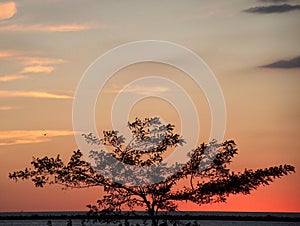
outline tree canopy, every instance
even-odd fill
[[[134,210],[141,207],[146,210],[152,221],[152,225],[158,225],[159,218],[158,211],[178,211],[179,203],[183,201],[192,202],[200,205],[225,201],[230,194],[248,194],[262,185],[268,185],[275,179],[296,171],[294,167],[286,164],[258,170],[246,169],[242,172],[234,172],[229,169],[230,162],[238,153],[237,146],[233,140],[229,140],[219,143],[214,140],[207,144],[203,143],[189,152],[189,160],[185,163],[170,167],[163,164],[164,156],[169,149],[184,144],[184,139],[178,134],[174,132],[174,125],[169,124],[163,125],[158,117],[142,119],[137,118],[127,125],[132,133],[132,139],[125,144],[125,138],[116,131],[103,131],[103,137],[99,138],[92,134],[83,134],[83,138],[91,145],[104,145],[110,147],[110,152],[104,151],[90,151],[90,157],[95,160],[96,167],[85,161],[80,150],[74,151],[69,161],[65,164],[59,156],[54,157],[33,158],[31,163],[32,167],[10,173],[9,178],[16,180],[31,180],[36,187],[42,187],[48,184],[59,184],[66,188],[103,187],[104,195],[99,199],[95,205],[88,205],[90,212],[96,214],[115,213],[125,209]],[[152,171],[151,177],[147,179],[145,167],[157,169]],[[137,166],[140,170],[138,175],[127,166]],[[137,181],[142,182],[138,185],[132,183]],[[110,159],[117,160],[111,163]],[[122,180],[119,178],[122,173]],[[106,176],[105,172],[109,172]]]

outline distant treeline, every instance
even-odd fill
[[[207,215],[203,214],[195,215],[196,214],[191,215],[182,213],[182,215],[176,214],[161,214],[160,217],[161,220],[205,220],[238,221],[268,221],[291,222],[300,222],[300,217],[276,216],[269,215],[261,216],[252,216],[230,215],[210,215],[212,214]],[[5,215],[4,213],[1,213],[0,220],[54,220],[67,219],[92,220],[99,219],[99,216],[91,216],[87,214],[82,213],[72,214],[60,214],[62,215],[56,214],[40,214],[36,213],[28,214],[20,213],[18,216],[18,213]],[[140,214],[132,215],[128,216],[127,214],[110,214],[105,216],[105,219],[122,220],[128,219],[129,220],[147,220],[149,219],[148,215],[143,214],[139,213]]]

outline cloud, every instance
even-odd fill
[[[58,64],[65,63],[66,61],[62,59],[58,58],[52,58],[36,56],[32,56],[36,54],[35,53],[29,52],[25,52],[13,50],[0,50],[0,59],[11,60],[15,60],[20,62],[25,65],[45,65]]]
[[[6,76],[1,76],[0,78],[0,82],[7,82],[17,80],[23,79],[27,79],[29,77],[22,75],[4,75]]]
[[[73,32],[87,30],[93,29],[96,27],[94,26],[82,24],[73,24],[53,25],[45,25],[41,24],[27,25],[14,24],[12,25],[4,26],[0,27],[0,31],[5,31],[24,32]]]
[[[287,68],[285,69],[292,68],[299,68],[300,66],[300,56],[293,58],[289,60],[283,60],[277,61],[273,63],[262,66],[262,67],[271,68]]]
[[[278,13],[282,13],[289,12],[295,10],[300,10],[300,5],[292,5],[286,4],[283,4],[279,5],[275,5],[265,6],[261,6],[249,8],[245,10],[244,11],[244,12],[251,13],[263,14]]]
[[[62,59],[58,58],[51,58],[39,56],[32,56],[36,54],[35,53],[29,52],[25,52],[13,50],[0,50],[0,59],[11,60],[16,60],[21,62],[22,64],[27,65],[31,65],[35,64],[42,65],[59,64],[67,62],[66,61]]]
[[[54,65],[63,63],[67,62],[65,60],[58,58],[49,58],[47,57],[31,56],[35,54],[31,53],[12,50],[1,50],[0,53],[0,59],[15,61],[26,66],[20,71],[15,73],[17,74],[40,73],[50,73],[54,71]],[[0,82],[12,81],[15,80],[27,78],[26,76],[22,75],[11,75],[9,76],[4,76],[0,77]]]
[[[22,74],[31,73],[51,73],[54,69],[55,68],[51,66],[47,66],[37,65],[35,66],[29,66],[24,68],[21,72]]]
[[[0,20],[3,20],[8,19],[14,16],[17,11],[17,10],[15,2],[6,2],[4,3],[0,3]]]
[[[5,111],[9,110],[16,109],[16,107],[8,106],[0,106],[0,111]]]
[[[104,90],[105,93],[121,93],[119,92],[126,93],[133,93],[150,96],[153,95],[157,95],[161,93],[168,92],[169,90],[169,88],[168,87],[160,86],[136,86],[126,87],[126,88],[122,90],[122,89],[116,86],[115,86],[110,89]]]
[[[46,131],[40,130],[10,130],[6,131],[0,131],[0,146],[11,145],[22,144],[39,143],[44,142],[48,142],[52,140],[52,138],[56,137],[67,136],[73,135],[73,131],[61,130],[50,130]]]
[[[34,91],[8,91],[0,90],[0,97],[22,97],[39,98],[56,99],[72,99],[72,97],[71,96],[54,94],[53,93]]]
[[[20,71],[16,73],[20,73],[22,74],[31,73],[50,73],[55,70],[54,69],[53,65],[64,63],[66,62],[65,60],[58,58],[51,58],[45,57],[33,56],[32,57],[33,53],[24,52],[12,50],[4,50],[0,51],[0,59],[16,61],[26,66]],[[26,77],[21,75],[18,77],[16,76],[12,77],[12,76],[0,79],[0,82],[7,79],[8,80],[14,80],[24,78]]]
[[[268,2],[272,3],[276,3],[287,2],[291,0],[260,0],[259,1],[268,3]]]
[[[17,55],[17,51],[9,50],[1,50],[0,53],[0,59],[2,58],[7,59],[7,58],[9,59]]]
[[[28,65],[45,65],[58,64],[65,63],[66,61],[62,59],[53,58],[39,57],[29,57],[23,56],[25,57],[19,57],[20,60],[23,61],[23,64]]]

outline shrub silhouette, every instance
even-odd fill
[[[178,211],[178,204],[182,201],[192,202],[201,205],[209,203],[224,202],[230,194],[248,194],[262,185],[267,185],[275,179],[296,171],[292,165],[283,165],[254,170],[246,169],[242,172],[232,172],[228,167],[238,150],[236,144],[231,140],[220,143],[212,141],[208,144],[202,144],[189,152],[189,160],[185,163],[170,167],[163,164],[164,153],[171,148],[180,145],[184,145],[184,141],[179,134],[174,133],[174,124],[162,125],[158,117],[142,119],[137,118],[128,125],[132,133],[132,140],[126,145],[124,137],[119,135],[117,131],[104,131],[101,140],[92,134],[83,134],[83,138],[91,145],[103,145],[110,146],[111,152],[99,151],[91,151],[90,155],[95,161],[97,167],[92,167],[90,163],[84,160],[80,150],[74,151],[68,163],[64,164],[59,155],[55,158],[33,158],[32,167],[10,173],[9,178],[16,180],[32,180],[36,187],[42,187],[47,184],[58,184],[68,188],[103,187],[104,195],[98,200],[96,205],[88,205],[91,215],[98,216],[99,221],[112,219],[113,214],[119,214],[124,207],[132,211],[136,208],[144,208],[151,219],[153,225],[158,225],[160,216],[159,211]],[[141,169],[152,169],[159,166],[159,170],[152,172],[150,178],[145,170],[139,171],[139,175],[132,171],[131,166],[136,166]],[[133,182],[145,182],[135,186]],[[176,172],[169,169],[176,166]]]

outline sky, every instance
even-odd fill
[[[300,99],[300,29],[300,0],[234,0],[224,1],[168,0],[158,1],[134,0],[118,1],[92,0],[88,1],[78,0],[73,1],[51,0],[40,1],[34,0],[0,1],[0,6],[0,198],[0,211],[40,211],[87,210],[85,205],[94,203],[102,194],[101,189],[64,190],[55,185],[41,189],[36,187],[29,181],[15,183],[8,179],[8,173],[29,166],[33,156],[40,157],[61,155],[66,161],[77,147],[73,134],[72,117],[72,106],[77,85],[87,69],[97,58],[113,48],[125,43],[144,40],[161,40],[175,43],[191,50],[200,56],[215,75],[223,92],[227,114],[227,121],[224,139],[234,139],[239,149],[239,155],[234,158],[231,168],[236,171],[248,168],[262,168],[287,163],[296,166],[296,173],[277,180],[269,186],[260,188],[247,196],[238,195],[228,198],[227,203],[198,206],[183,203],[180,209],[187,210],[231,211],[269,211],[300,212],[300,175],[298,171],[300,164]],[[201,128],[199,142],[208,142],[211,123],[210,109],[204,94],[185,73],[171,66],[148,62],[129,66],[117,72],[107,83],[98,98],[96,109],[97,130],[110,129],[111,125],[109,119],[113,102],[118,92],[127,84],[142,76],[160,76],[173,80],[182,86],[190,96],[197,109]],[[136,104],[131,110],[129,120],[138,117],[162,116],[165,120],[180,127],[180,116],[174,107],[167,101],[152,97],[144,99]],[[173,92],[160,84],[144,84],[131,87],[127,92],[154,95],[166,92]]]

